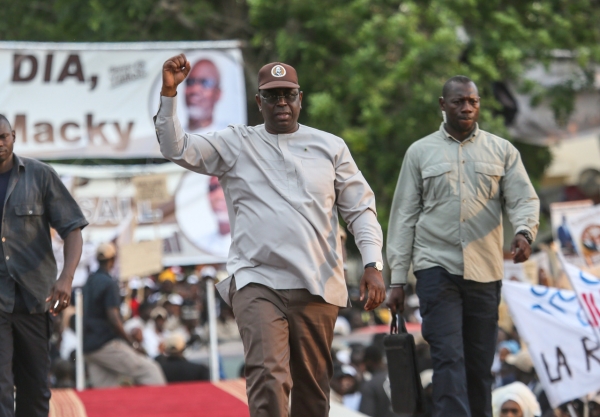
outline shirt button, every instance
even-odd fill
[[[28,210],[30,211],[27,213],[32,214],[32,210]],[[464,164],[464,161],[463,162]]]
[[[6,257],[7,262],[10,258],[9,256],[6,256]]]
[[[465,164],[465,161],[463,159],[462,163]]]
[[[463,179],[462,183],[464,184],[465,182]]]
[[[4,237],[2,237],[2,242],[5,242],[6,240],[6,238]]]
[[[465,219],[462,219],[462,222],[465,222]]]

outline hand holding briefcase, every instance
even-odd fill
[[[416,357],[414,337],[407,332],[404,320],[400,315],[400,332],[398,332],[397,315],[393,315],[390,334],[384,337],[383,342],[386,353],[390,386],[392,407],[394,412],[414,416],[423,412],[423,391],[420,378],[416,364]]]

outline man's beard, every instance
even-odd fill
[[[188,114],[190,119],[195,120],[204,120],[211,119],[212,117],[212,109],[208,109],[203,107],[195,106],[189,106],[188,109]]]

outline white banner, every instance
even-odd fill
[[[596,335],[596,340],[600,342],[600,279],[587,272],[583,271],[575,266],[563,261],[563,266],[574,290],[590,324]]]
[[[158,165],[131,166],[81,166],[52,164],[65,183],[71,184],[70,190],[90,225],[83,230],[84,241],[93,245],[116,240],[117,244],[124,245],[160,239],[163,243],[163,266],[183,265],[214,264],[226,262],[231,239],[229,219],[224,193],[216,177],[211,177],[191,172],[171,163]],[[164,189],[157,193],[149,193],[145,186],[140,189],[146,180],[150,183],[164,183]]]
[[[547,287],[537,286],[511,281],[503,281],[503,296],[508,305],[514,322],[522,338],[528,345],[535,368],[552,407],[556,407],[563,403],[582,397],[591,392],[600,390],[600,347],[584,312],[581,308],[574,292]]]
[[[206,132],[225,128],[230,124],[246,124],[246,99],[242,56],[237,42],[183,42],[88,44],[56,43],[0,42],[0,114],[4,114],[12,124],[16,134],[15,154],[43,159],[120,158],[161,157],[152,119],[159,107],[162,66],[167,58],[184,52],[193,66],[188,78],[178,89],[178,113],[184,129],[191,132]]]

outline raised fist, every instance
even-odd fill
[[[176,95],[177,86],[186,78],[190,71],[191,66],[184,53],[170,58],[163,64],[162,77],[163,82],[162,84],[161,95],[172,97]]]

